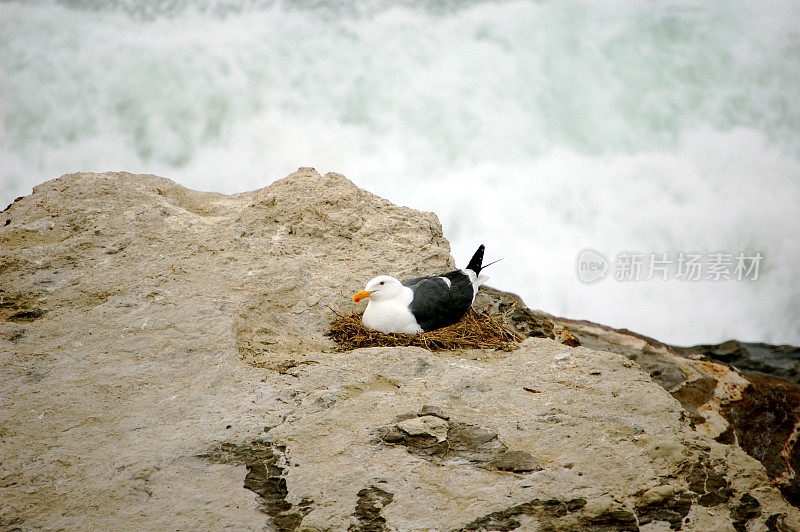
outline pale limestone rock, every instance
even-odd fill
[[[645,504],[653,504],[660,503],[673,497],[674,495],[674,488],[668,484],[651,488],[642,495],[642,502]]]
[[[448,422],[435,416],[423,416],[409,419],[401,422],[396,425],[398,429],[404,432],[410,436],[432,436],[439,442],[447,440]]]
[[[351,310],[350,296],[381,271],[401,277],[449,269],[454,265],[435,215],[395,206],[356,187],[342,176],[303,169],[264,189],[230,196],[190,191],[164,178],[119,173],[70,175],[44,184],[0,215],[0,397],[3,416],[0,426],[0,525],[14,529],[191,529],[346,530],[350,527],[395,530],[586,528],[601,525],[665,530],[670,524],[689,530],[730,529],[743,504],[757,504],[760,513],[744,524],[760,530],[771,516],[789,529],[800,529],[800,516],[769,483],[762,466],[735,446],[719,444],[690,428],[680,404],[626,356],[529,338],[515,352],[431,352],[417,348],[378,348],[339,353],[323,334],[333,309]],[[504,453],[528,453],[541,470],[526,472],[500,471],[487,465]],[[433,445],[416,448],[386,432],[396,425],[414,431],[414,423]]]

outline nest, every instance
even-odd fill
[[[457,323],[447,327],[417,334],[383,333],[366,328],[362,323],[363,312],[346,315],[337,315],[331,322],[330,328],[326,335],[332,338],[340,347],[342,351],[368,347],[401,347],[414,346],[433,351],[464,349],[491,349],[511,351],[524,339],[522,335],[506,324],[504,314],[491,314],[487,311],[470,309],[466,315]]]

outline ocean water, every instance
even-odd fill
[[[715,342],[734,337],[744,340],[800,344],[800,2],[473,1],[469,2],[295,2],[132,1],[0,2],[0,199],[4,205],[42,181],[70,172],[120,170],[160,174],[191,188],[231,193],[263,187],[302,166],[343,173],[357,184],[395,202],[438,214],[457,261],[463,265],[480,242],[487,245],[487,259],[505,258],[488,270],[493,286],[520,294],[530,306],[556,314],[624,327],[673,343]],[[699,279],[678,270],[678,261],[696,255],[703,267]],[[587,255],[606,275],[588,284]],[[751,271],[735,270],[739,253]]]

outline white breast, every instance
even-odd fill
[[[402,297],[386,300],[370,300],[365,310],[362,321],[365,327],[385,333],[390,333],[394,332],[412,334],[422,332],[408,306],[413,298],[413,292],[405,286]]]

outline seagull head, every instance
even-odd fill
[[[370,280],[366,285],[365,289],[357,293],[353,297],[353,301],[358,302],[366,298],[370,298],[373,300],[385,300],[392,299],[402,293],[403,286],[399,280],[391,276],[385,275],[381,275]]]

